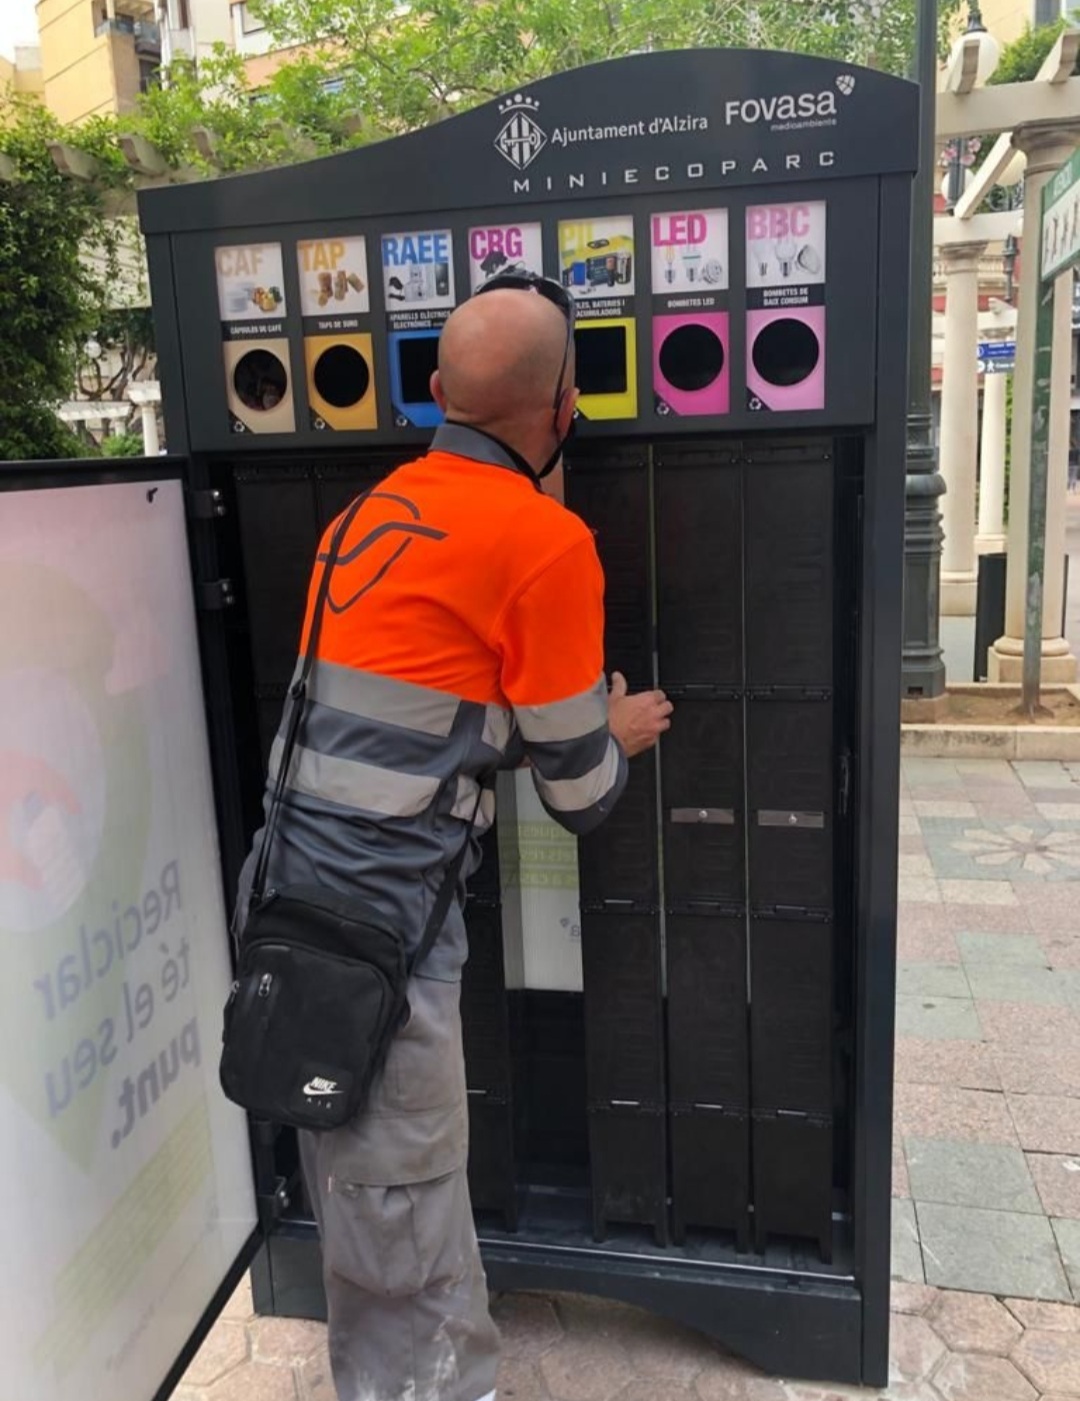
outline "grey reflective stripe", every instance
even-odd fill
[[[509,742],[514,722],[512,713],[497,705],[486,705],[481,742],[501,753],[505,750]]]
[[[561,701],[535,706],[515,706],[515,715],[526,742],[553,743],[573,739],[593,732],[607,723],[608,708],[606,680],[602,674],[595,685],[587,691]]]
[[[451,732],[461,701],[451,694],[378,674],[324,661],[315,661],[308,690],[309,697],[323,705],[367,719],[446,738]]]
[[[462,775],[458,780],[454,802],[450,810],[450,815],[467,821],[472,818],[476,803],[478,786],[475,780]],[[495,793],[489,788],[483,795],[477,817],[476,828],[478,832],[486,830],[494,820],[496,804]]]
[[[317,752],[298,745],[295,750],[288,781],[288,789],[342,805],[388,817],[415,816],[429,807],[439,789],[438,777],[409,774]],[[269,768],[270,782],[276,781],[283,743],[279,735],[272,746]]]
[[[620,752],[614,740],[609,740],[607,751],[601,763],[580,777],[557,780],[547,780],[534,768],[534,780],[541,797],[552,810],[560,812],[578,812],[594,806],[603,800],[618,783],[620,771]]]

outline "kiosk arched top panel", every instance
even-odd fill
[[[304,217],[323,219],[410,213],[668,190],[711,189],[910,172],[916,168],[917,87],[905,81],[857,66],[786,53],[751,50],[693,50],[639,55],[593,65],[544,79],[433,127],[317,161],[254,174],[141,193],[140,213],[145,233],[162,233],[243,227]]]

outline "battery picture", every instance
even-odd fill
[[[536,223],[481,226],[470,228],[468,235],[468,244],[471,291],[475,291],[494,276],[528,273],[542,275],[543,269],[541,225]]]
[[[633,221],[631,215],[587,220],[560,221],[559,229],[560,280],[580,304],[579,317],[622,315],[628,313],[635,288],[634,242]]]

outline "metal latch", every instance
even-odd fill
[[[670,819],[673,823],[684,824],[698,824],[735,826],[735,814],[733,809],[725,808],[709,808],[679,807],[670,809]]]
[[[226,508],[222,492],[218,488],[193,490],[188,493],[189,514],[195,519],[204,520],[220,518],[226,516]]]
[[[825,825],[825,816],[823,812],[776,810],[759,810],[757,814],[758,827],[776,827],[814,829],[823,829]]]
[[[197,604],[202,610],[217,611],[231,606],[236,602],[232,582],[227,578],[201,582],[196,585]]]
[[[283,1177],[276,1177],[271,1192],[261,1194],[256,1198],[260,1223],[265,1230],[281,1219],[291,1202],[288,1190],[288,1181]]]

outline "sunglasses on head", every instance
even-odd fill
[[[574,302],[569,292],[560,283],[531,272],[509,272],[495,275],[479,287],[473,295],[478,295],[494,290],[523,290],[532,291],[554,304],[572,325],[575,314]]]

